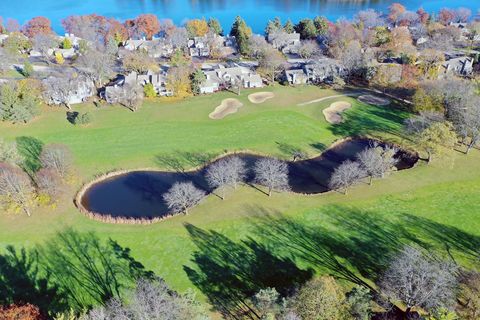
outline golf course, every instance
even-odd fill
[[[31,218],[21,212],[1,212],[0,217],[0,266],[5,248],[12,246],[21,262],[21,248],[29,252],[42,247],[62,232],[85,234],[103,243],[111,239],[124,256],[165,280],[168,285],[180,292],[193,290],[199,300],[216,310],[231,306],[233,297],[240,299],[267,287],[288,288],[316,275],[333,275],[346,284],[357,283],[373,287],[393,254],[407,244],[415,244],[443,256],[450,256],[462,265],[473,266],[480,247],[480,152],[476,148],[466,155],[462,146],[428,164],[421,159],[414,168],[391,173],[383,179],[374,179],[372,186],[366,181],[353,186],[346,195],[335,191],[312,195],[305,195],[288,192],[274,192],[271,197],[247,184],[228,192],[225,200],[210,194],[186,215],[180,214],[153,224],[145,225],[103,223],[88,218],[77,209],[73,201],[80,188],[100,175],[113,171],[142,169],[163,170],[199,168],[212,159],[228,153],[245,152],[276,157],[288,161],[299,152],[310,158],[316,157],[335,143],[351,137],[363,137],[377,139],[416,153],[415,143],[403,131],[403,123],[411,114],[406,106],[394,101],[387,105],[374,105],[357,100],[362,90],[338,91],[311,86],[287,87],[279,85],[255,90],[243,90],[240,95],[226,92],[177,100],[165,98],[148,99],[136,113],[120,106],[86,104],[73,106],[74,111],[89,113],[94,120],[88,125],[74,126],[66,120],[66,108],[42,106],[41,114],[28,124],[0,123],[0,137],[16,143],[25,160],[28,172],[38,170],[38,157],[43,145],[64,144],[71,150],[74,160],[74,172],[64,193],[56,204],[33,207]],[[236,99],[240,103],[233,113],[227,112],[220,117],[209,117],[225,99]],[[323,111],[338,102],[342,107],[340,120],[327,122]],[[254,104],[249,95],[266,91],[270,93]],[[40,271],[37,277],[48,277]]]

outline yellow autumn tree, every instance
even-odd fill
[[[186,30],[187,28],[188,34],[192,37],[202,37],[206,35],[209,31],[208,22],[204,19],[192,19],[194,20],[189,20],[186,25]]]

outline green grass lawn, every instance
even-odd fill
[[[54,209],[39,208],[31,217],[7,214],[0,215],[0,246],[32,247],[54,237],[55,233],[69,227],[81,232],[93,231],[101,240],[111,238],[130,251],[131,255],[177,290],[195,289],[203,300],[220,296],[230,288],[246,294],[267,286],[277,286],[281,289],[304,280],[316,272],[334,274],[340,278],[372,285],[394,251],[407,243],[414,243],[444,254],[448,252],[462,264],[472,265],[475,252],[480,246],[480,166],[480,152],[474,150],[468,157],[455,151],[446,163],[421,164],[415,169],[398,172],[369,186],[365,184],[355,186],[347,196],[335,192],[312,196],[289,194],[275,194],[270,198],[250,187],[242,187],[223,200],[210,196],[187,216],[180,216],[149,226],[103,224],[90,220],[77,212],[71,201],[73,191]],[[228,150],[251,150],[289,158],[286,146],[300,148],[312,156],[336,140],[351,135],[368,135],[401,142],[399,130],[408,113],[395,107],[375,107],[362,104],[351,98],[341,98],[353,103],[353,108],[347,111],[345,123],[333,126],[326,123],[321,111],[339,98],[300,107],[299,103],[339,93],[314,87],[289,88],[274,87],[276,97],[263,104],[253,105],[247,101],[248,90],[238,97],[245,105],[238,113],[218,121],[209,120],[208,115],[224,98],[236,96],[226,93],[192,98],[178,102],[147,102],[137,114],[118,107],[104,107],[82,106],[77,110],[93,112],[95,122],[87,127],[74,127],[65,120],[65,110],[45,110],[41,117],[27,125],[0,125],[0,135],[10,140],[29,137],[44,143],[65,143],[74,153],[80,180],[89,180],[93,174],[112,169],[163,166],[156,159],[160,156],[175,156],[189,165],[185,155],[192,152],[213,156]]]

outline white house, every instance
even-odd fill
[[[212,68],[203,71],[206,79],[200,87],[200,93],[211,93],[234,86],[240,86],[243,88],[256,88],[263,87],[263,82],[261,77],[254,71],[246,67],[236,65],[232,67],[228,67],[220,64],[210,67]]]

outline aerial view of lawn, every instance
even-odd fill
[[[143,168],[170,169],[164,158],[174,159],[187,169],[202,165],[207,160],[226,152],[246,150],[291,160],[293,150],[300,150],[310,157],[318,155],[336,141],[348,137],[367,136],[399,144],[407,148],[411,142],[402,133],[403,122],[410,114],[399,104],[393,103],[387,106],[375,106],[359,102],[354,89],[341,92],[309,86],[295,88],[277,86],[266,89],[275,96],[261,104],[252,104],[247,98],[253,91],[243,91],[240,96],[228,92],[176,101],[164,100],[146,101],[140,110],[134,113],[116,106],[81,105],[73,109],[92,113],[94,123],[81,127],[73,126],[66,119],[66,110],[59,107],[45,107],[41,116],[28,125],[0,124],[0,134],[8,141],[16,141],[34,171],[39,150],[45,144],[60,143],[69,147],[73,152],[75,173],[67,193],[57,205],[36,208],[30,218],[20,214],[0,214],[0,243],[3,247],[12,246],[18,255],[22,248],[30,250],[54,240],[58,232],[65,232],[73,237],[88,231],[93,245],[95,239],[112,240],[123,255],[163,279],[179,293],[193,288],[200,300],[218,309],[238,307],[238,300],[267,287],[275,287],[280,291],[315,275],[330,274],[342,279],[374,288],[380,272],[385,268],[392,254],[406,244],[416,244],[444,255],[450,255],[464,265],[473,265],[476,254],[472,248],[480,247],[480,222],[477,215],[480,210],[480,171],[471,169],[480,162],[480,153],[475,149],[468,155],[453,150],[444,160],[430,164],[420,161],[415,168],[396,172],[372,185],[361,183],[352,188],[347,195],[334,191],[316,195],[302,195],[290,193],[275,193],[270,197],[246,184],[229,193],[224,201],[211,194],[187,215],[179,215],[151,225],[128,225],[103,223],[89,219],[76,209],[73,199],[80,186],[99,174],[113,170]],[[208,116],[224,98],[236,98],[244,104],[237,112],[216,121]],[[321,112],[336,101],[347,101],[353,106],[342,114],[343,122],[329,125]],[[89,242],[75,243],[84,251]]]

